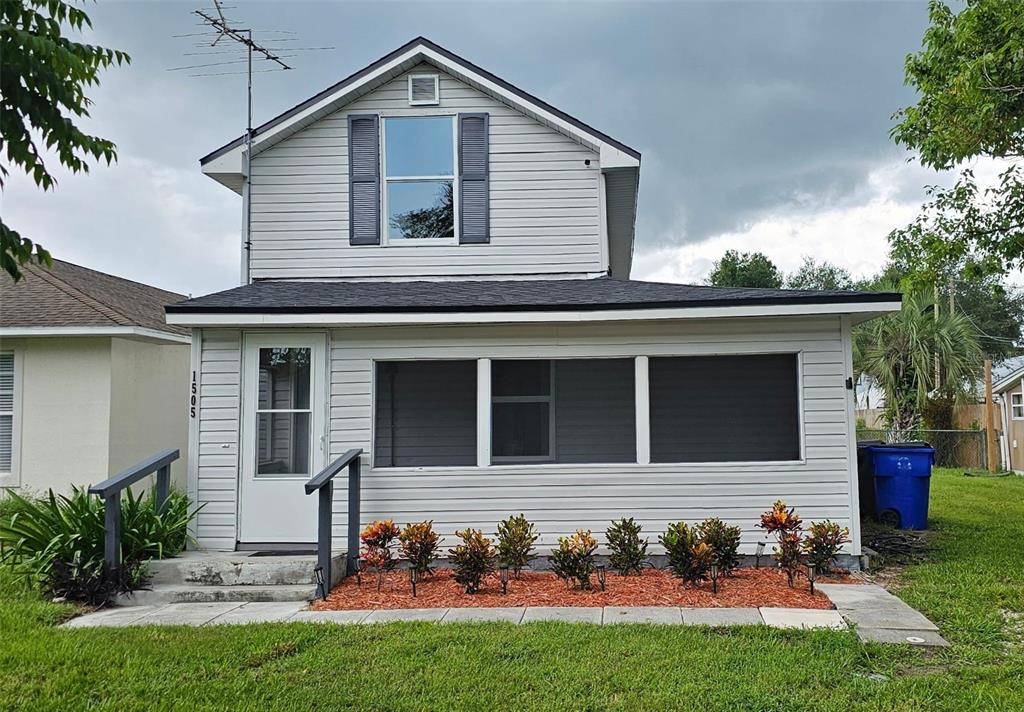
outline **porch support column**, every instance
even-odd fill
[[[491,463],[491,359],[483,358],[477,360],[477,467],[488,467]]]
[[[650,415],[649,392],[649,358],[645,356],[636,356],[635,361],[635,410],[637,463],[643,465],[651,462],[650,446]]]

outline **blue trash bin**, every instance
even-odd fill
[[[874,466],[875,500],[876,516],[883,521],[892,521],[899,529],[927,529],[927,524],[930,481],[935,452],[928,443],[907,443],[903,444],[875,445],[870,446]]]

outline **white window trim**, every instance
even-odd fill
[[[440,97],[439,74],[409,74],[407,82],[408,100],[409,106],[435,106],[440,104]],[[418,101],[413,99],[413,83],[415,79],[433,79],[434,85],[434,99],[430,100],[420,100]]]
[[[9,413],[12,417],[11,450],[11,471],[0,472],[0,487],[17,487],[21,486],[20,467],[22,393],[22,376],[23,370],[21,349],[4,349],[1,353],[11,354],[13,358],[13,392],[12,409]],[[8,411],[4,411],[5,416]]]
[[[494,359],[491,363],[491,369],[493,373],[494,361],[540,360],[549,362],[549,393],[545,395],[511,396],[491,396],[491,406],[492,410],[490,439],[491,443],[491,463],[496,464],[515,464],[554,463],[556,458],[555,383],[555,359]],[[549,430],[548,453],[544,455],[530,456],[499,456],[494,454],[493,405],[503,403],[548,403]]]
[[[1010,393],[1010,405],[1011,419],[1017,421],[1024,420],[1024,382],[1022,382],[1021,390],[1019,391]],[[1014,403],[1015,398],[1019,399],[1019,403]]]
[[[425,112],[414,114],[382,114],[379,123],[379,152],[381,193],[381,246],[397,247],[451,246],[459,244],[459,200],[458,159],[459,155],[458,134],[458,121],[455,112]],[[452,175],[412,176],[388,176],[386,165],[387,148],[386,137],[386,126],[388,119],[403,118],[427,118],[430,117],[450,117],[452,125],[453,156],[452,167]],[[451,179],[453,187],[453,238],[434,238],[422,240],[412,240],[406,239],[389,241],[388,183],[439,181]]]

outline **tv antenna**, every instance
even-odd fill
[[[247,114],[244,138],[245,180],[251,195],[251,162],[253,131],[253,74],[290,70],[294,68],[284,61],[302,52],[329,50],[335,47],[296,47],[297,38],[284,36],[296,33],[284,30],[256,30],[226,16],[224,11],[235,8],[224,4],[222,0],[212,0],[213,10],[197,9],[192,12],[198,19],[202,31],[174,36],[190,40],[197,51],[187,52],[183,56],[202,58],[195,64],[168,69],[175,72],[189,72],[190,77],[208,77],[247,74]],[[245,198],[245,215],[244,258],[242,270],[242,283],[249,283],[249,266],[251,218],[251,199]],[[277,36],[265,45],[253,39],[254,31]],[[253,58],[270,67],[253,69]],[[239,68],[242,63],[246,69]]]

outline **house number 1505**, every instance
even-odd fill
[[[196,418],[197,389],[196,371],[192,371],[190,404],[190,418]]]

